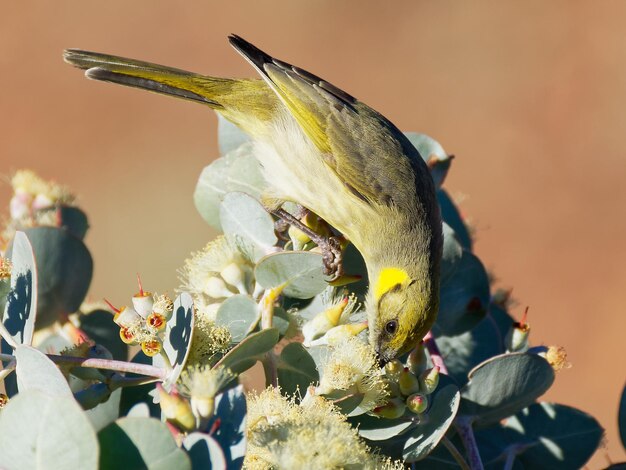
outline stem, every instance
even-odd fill
[[[504,465],[503,470],[512,470],[514,463],[516,455],[517,454],[513,451],[509,451],[506,455],[506,460]]]
[[[266,378],[266,382],[275,388],[279,387],[278,386],[278,381],[276,359],[273,351],[268,351],[270,352],[266,353],[262,361],[264,371]]]
[[[448,370],[445,364],[444,360],[438,347],[435,340],[431,329],[426,335],[423,340],[426,347],[429,353],[432,362],[434,366],[438,366],[441,373],[449,376]]]
[[[473,431],[471,418],[464,416],[458,416],[455,420],[455,426],[460,437],[465,447],[469,461],[470,469],[473,470],[484,470],[483,465]]]
[[[0,371],[0,382],[4,380],[16,367],[16,362],[12,361],[5,367],[1,370]]]
[[[138,374],[153,377],[162,380],[167,377],[168,371],[161,368],[145,364],[140,364],[123,361],[89,358],[74,357],[54,355],[48,355],[48,358],[57,364],[71,364],[83,367],[89,367]]]
[[[0,322],[0,335],[9,345],[12,349],[16,349],[17,348],[17,344],[12,336],[6,328],[2,322]]]
[[[454,445],[445,435],[441,441],[447,449],[455,460],[458,463],[462,470],[471,470],[471,468],[455,445]]]
[[[153,383],[160,379],[153,377],[126,377],[119,375],[114,375],[114,377],[110,380],[109,385],[112,391],[122,387],[126,387],[137,386]]]

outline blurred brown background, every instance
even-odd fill
[[[506,3],[327,1],[154,2],[149,0],[92,2],[5,2],[0,20],[0,174],[27,167],[70,186],[77,194],[93,225],[86,241],[97,263],[91,296],[123,303],[134,291],[137,270],[150,290],[172,290],[177,286],[176,271],[190,251],[198,249],[213,235],[194,210],[191,196],[200,170],[216,156],[216,117],[200,106],[85,80],[82,74],[61,62],[62,48],[75,47],[139,58],[205,73],[228,76],[253,76],[253,70],[228,46],[226,35],[234,31],[275,55],[319,74],[376,108],[403,129],[429,133],[457,156],[446,185],[476,227],[476,250],[504,287],[512,287],[520,303],[514,312],[517,316],[529,304],[533,341],[566,346],[573,369],[561,371],[546,398],[577,406],[595,415],[607,429],[607,446],[592,460],[591,469],[606,465],[605,453],[615,461],[626,458],[617,437],[616,411],[625,376],[624,337],[626,333],[623,296],[626,285],[626,219],[622,215],[626,197],[626,2],[531,2]],[[0,200],[8,202],[9,187],[1,184]]]

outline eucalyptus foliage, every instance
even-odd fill
[[[316,400],[331,401],[334,414],[355,433],[354,441],[382,466],[413,464],[415,468],[577,468],[584,465],[599,445],[604,430],[593,417],[572,407],[540,401],[564,359],[558,349],[528,346],[528,323],[514,320],[505,294],[494,292],[483,263],[472,250],[471,232],[443,185],[452,160],[438,142],[423,134],[406,134],[432,169],[444,222],[444,243],[440,311],[431,335],[411,353],[380,370],[377,365],[348,387],[330,379],[332,367],[350,367],[350,356],[343,362],[332,355],[343,345],[354,345],[354,362],[376,361],[368,356],[363,308],[368,277],[362,259],[352,246],[345,247],[345,280],[330,286],[323,274],[322,257],[315,245],[292,231],[281,231],[259,201],[266,186],[247,137],[222,119],[219,127],[221,156],[202,171],[193,197],[198,211],[209,225],[222,231],[236,261],[211,276],[211,296],[190,288],[165,307],[163,316],[133,316],[133,323],[124,323],[129,311],[140,312],[144,289],[133,297],[134,310],[117,309],[115,316],[108,307],[83,304],[92,276],[92,258],[82,240],[88,228],[86,215],[77,207],[57,202],[44,210],[55,212],[54,223],[14,223],[16,232],[4,254],[11,261],[10,276],[0,279],[2,318],[2,377],[6,394],[0,414],[0,468],[84,468],[216,469],[281,467],[294,439],[305,439],[304,424],[292,416],[281,429],[271,411],[252,408],[237,377],[260,362],[266,386],[279,390],[291,410],[316,406]],[[626,441],[626,398],[622,398],[619,415],[622,439]],[[200,343],[218,335],[224,341],[220,347]],[[209,324],[200,313],[213,311]],[[41,332],[39,343],[33,343],[34,331]],[[324,434],[317,437],[332,452]],[[334,230],[318,221],[321,230]],[[143,352],[130,347],[141,344]]]

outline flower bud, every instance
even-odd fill
[[[144,354],[149,357],[153,357],[161,351],[162,343],[158,340],[154,339],[154,340],[145,341],[141,343],[141,348]]]
[[[227,265],[220,273],[223,280],[228,284],[235,287],[241,294],[247,293],[246,282],[246,272],[236,263],[234,262]]]
[[[326,345],[335,346],[346,341],[348,338],[356,336],[367,328],[367,322],[362,322],[360,323],[351,323],[337,326],[332,328],[324,335],[320,338],[309,343],[312,346]]]
[[[513,323],[504,340],[506,349],[509,352],[525,352],[528,348],[528,338],[530,331],[530,327],[526,320],[528,309],[527,307],[521,321]]]
[[[405,366],[400,374],[398,382],[402,395],[407,396],[414,394],[420,390],[420,386],[418,378]]]
[[[419,373],[426,363],[426,359],[425,348],[423,342],[420,342],[409,354],[406,365],[412,373],[417,375]]]
[[[225,283],[221,278],[213,276],[209,278],[206,282],[205,287],[205,291],[208,296],[216,299],[228,297],[232,295],[232,293],[227,287]]]
[[[404,414],[406,407],[405,402],[399,399],[391,399],[384,405],[377,407],[372,410],[372,413],[380,417],[388,419],[395,419],[400,417]]]
[[[37,194],[32,203],[32,209],[34,210],[38,210],[52,206],[54,202],[48,195],[40,193],[41,194]]]
[[[12,220],[19,220],[29,215],[30,214],[33,197],[30,193],[20,190],[16,190],[14,195],[10,201],[10,216]]]
[[[159,395],[161,409],[166,419],[177,426],[184,431],[191,431],[195,429],[196,421],[189,402],[176,392],[167,393],[161,384],[157,384],[157,388]]]
[[[421,414],[427,409],[428,405],[428,400],[426,396],[419,393],[417,393],[410,396],[406,399],[406,405],[409,410],[416,414]]]
[[[399,360],[395,359],[385,364],[385,375],[391,380],[395,382],[399,381],[401,373],[403,372],[404,368],[402,364]]]
[[[288,233],[289,237],[293,244],[295,250],[301,250],[305,245],[311,241],[310,237],[298,228],[292,225],[289,226]]]
[[[437,387],[439,382],[440,370],[438,366],[432,368],[425,371],[421,374],[419,378],[420,390],[425,394],[431,394]]]
[[[120,309],[114,314],[114,321],[118,326],[127,328],[131,327],[135,325],[141,321],[141,317],[135,309],[131,307],[125,306]]]
[[[304,346],[310,346],[312,341],[323,336],[332,328],[338,325],[342,314],[349,301],[348,297],[344,297],[338,304],[333,306],[318,314],[312,319],[307,322],[303,325],[302,331],[304,338]]]
[[[152,295],[150,292],[146,292],[142,290],[138,293],[137,293],[132,297],[132,301],[134,309],[141,317],[145,319],[153,310],[153,305],[154,303]]]
[[[190,402],[193,413],[204,421],[212,417],[214,413],[214,405],[215,399],[212,397],[199,397],[191,396]]]

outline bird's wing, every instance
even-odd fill
[[[304,70],[273,58],[238,36],[230,36],[231,43],[257,70],[281,99],[307,135],[323,154],[326,163],[355,195],[368,202],[402,207],[411,211],[416,209],[416,185],[432,183],[428,169],[417,151],[397,128],[384,117],[335,86]]]

